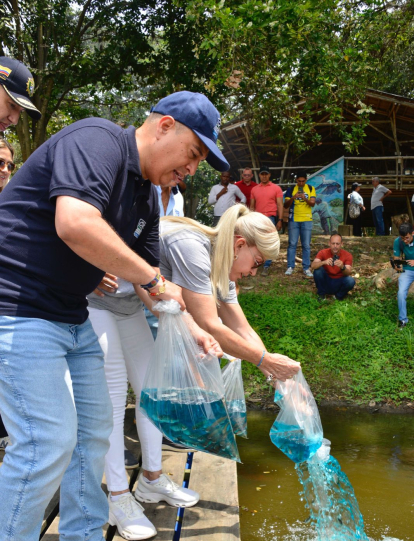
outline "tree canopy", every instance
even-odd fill
[[[0,54],[8,54],[25,62],[34,74],[37,89],[33,100],[44,116],[37,123],[24,115],[17,129],[24,159],[46,139],[47,135],[69,122],[93,114],[127,122],[143,118],[150,102],[170,92],[184,89],[205,92],[228,118],[242,113],[249,115],[256,130],[270,129],[285,144],[300,149],[317,142],[318,137],[312,127],[315,113],[329,121],[340,131],[346,149],[355,150],[362,141],[370,112],[363,104],[364,93],[368,87],[412,96],[414,76],[412,57],[414,0],[202,0],[76,0],[4,0],[0,9]],[[341,123],[343,106],[348,103],[359,104],[360,123],[350,126]]]

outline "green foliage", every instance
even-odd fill
[[[220,176],[213,168],[205,162],[201,162],[194,176],[188,177],[186,181],[187,187],[185,194],[185,215],[207,225],[211,226],[213,218],[213,206],[208,205],[208,196],[212,187],[220,182]]]
[[[262,338],[268,350],[284,354],[300,362],[313,391],[318,398],[335,397],[357,400],[364,402],[371,400],[397,402],[414,399],[414,335],[409,329],[397,330],[397,305],[395,288],[380,294],[376,290],[372,290],[360,279],[362,292],[357,292],[348,300],[340,302],[329,300],[321,305],[314,294],[308,292],[296,294],[282,290],[277,282],[272,292],[266,295],[250,293],[240,295],[240,303],[250,323]],[[244,363],[244,375],[248,380],[255,369],[248,363]],[[408,312],[414,312],[414,300],[408,298]]]

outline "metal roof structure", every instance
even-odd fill
[[[364,103],[375,111],[370,117],[364,142],[359,148],[359,154],[351,154],[347,153],[338,132],[329,120],[319,109],[314,112],[314,128],[320,136],[320,142],[312,148],[301,153],[296,152],[281,141],[269,135],[265,129],[262,136],[255,138],[251,129],[248,115],[229,122],[221,126],[220,139],[223,145],[223,152],[230,164],[233,175],[238,178],[241,169],[248,166],[257,169],[262,165],[267,165],[272,170],[272,179],[288,183],[290,172],[300,168],[312,172],[332,162],[342,156],[346,158],[346,178],[356,176],[360,182],[366,175],[379,175],[382,181],[389,182],[397,189],[403,189],[403,185],[414,182],[414,99],[370,89],[366,93]],[[343,110],[343,125],[350,126],[361,122],[357,112],[358,106],[344,105]],[[299,109],[304,102],[298,104]]]

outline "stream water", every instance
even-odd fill
[[[320,409],[325,438],[331,440],[331,453],[338,460],[353,486],[364,521],[365,532],[370,539],[376,541],[414,541],[414,415],[376,414],[343,409]],[[276,413],[254,411],[248,413],[248,440],[237,439],[242,462],[238,465],[241,526],[241,541],[314,541],[316,536],[301,494],[303,487],[299,482],[294,463],[290,460],[272,444],[268,435]]]

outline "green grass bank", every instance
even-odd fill
[[[402,330],[397,330],[397,283],[391,283],[381,291],[374,286],[370,276],[387,266],[386,262],[390,254],[389,246],[393,239],[357,239],[353,251],[346,238],[344,247],[354,253],[354,265],[358,285],[347,300],[339,302],[330,297],[322,304],[317,299],[313,280],[305,279],[300,269],[293,277],[284,277],[283,249],[287,243],[282,241],[281,257],[272,267],[270,278],[250,278],[242,283],[239,301],[250,323],[262,338],[268,351],[281,353],[301,362],[304,374],[316,398],[320,403],[331,402],[340,402],[364,405],[380,405],[414,407],[414,338],[414,323]],[[271,405],[273,392],[261,373],[249,363],[242,363],[246,394],[251,404]],[[326,246],[327,239],[312,239],[312,258],[321,246]],[[407,303],[408,313],[414,321],[414,297],[408,297]]]

